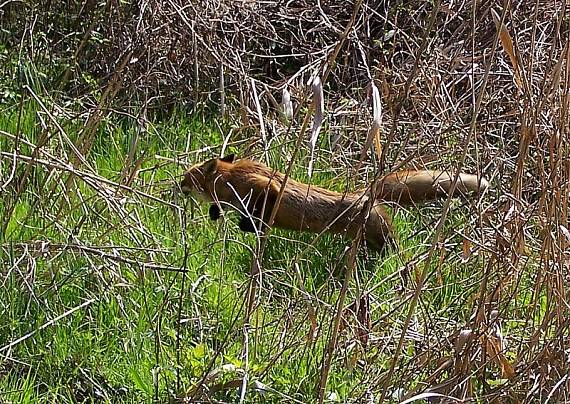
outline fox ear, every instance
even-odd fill
[[[230,163],[233,163],[235,160],[235,154],[230,154],[223,157],[219,157],[221,158],[218,160]]]
[[[213,173],[216,171],[218,163],[218,159],[213,158],[207,161],[202,164],[201,169],[201,170],[204,175]]]

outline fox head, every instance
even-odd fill
[[[215,182],[219,174],[219,168],[221,164],[232,164],[235,160],[235,154],[231,154],[224,157],[211,159],[201,163],[196,164],[189,169],[184,175],[184,177],[180,184],[181,191],[186,195],[192,195],[207,202],[211,202],[215,199],[213,195]]]

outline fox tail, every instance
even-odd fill
[[[447,197],[451,190],[455,174],[442,171],[420,170],[407,170],[389,174],[381,178],[378,183],[377,199],[396,202],[401,205],[409,205],[423,201]],[[489,182],[484,178],[472,174],[460,173],[453,194],[454,197],[471,194],[479,194],[489,187]]]

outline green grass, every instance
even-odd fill
[[[176,211],[165,204],[105,185],[106,190],[69,173],[38,164],[31,170],[25,190],[16,200],[14,188],[0,203],[5,231],[0,259],[0,349],[0,402],[142,402],[192,394],[204,376],[216,399],[233,402],[240,398],[237,388],[223,388],[223,384],[242,377],[246,369],[250,382],[259,381],[273,390],[264,394],[248,391],[249,401],[279,402],[286,396],[305,402],[314,402],[321,364],[343,278],[342,251],[348,242],[339,237],[323,236],[298,262],[304,288],[312,300],[305,301],[292,262],[315,236],[274,230],[263,258],[257,308],[249,324],[244,324],[244,303],[255,236],[239,232],[234,216],[220,223],[209,223],[205,206],[196,208],[192,219],[190,204],[185,204],[186,227],[182,226]],[[133,188],[171,202],[171,189],[185,168],[155,156],[175,159],[178,152],[197,150],[223,141],[213,124],[179,114],[168,121],[151,124],[149,132],[140,135],[136,156],[145,156]],[[347,305],[369,290],[373,300],[372,321],[379,320],[379,333],[400,326],[408,305],[385,317],[399,305],[400,276],[389,277],[401,268],[405,261],[393,253],[385,257],[359,258],[357,271],[348,291]],[[354,323],[341,333],[327,389],[342,401],[363,395],[363,386],[389,368],[392,350],[376,344],[366,350],[354,344]],[[99,176],[118,183],[137,130],[131,121],[107,121],[101,127],[87,159]],[[468,279],[477,268],[476,258],[468,264],[459,264],[457,246],[441,270],[450,284],[441,286],[432,275],[422,301],[424,312],[457,319],[468,317],[470,312],[454,303],[470,290],[454,281]],[[421,244],[431,239],[428,233],[415,234],[416,229],[430,227],[414,212],[399,212],[395,219],[403,254],[408,260],[428,249]],[[20,120],[20,134],[33,143],[40,137],[37,104],[25,103]],[[16,106],[0,112],[0,130],[16,134],[20,110]],[[320,329],[315,341],[309,342],[308,304],[315,311]],[[343,184],[324,172],[313,180],[331,188],[343,189]],[[81,128],[80,120],[71,119],[60,122],[72,140]],[[45,147],[52,155],[65,159],[60,142],[55,135]],[[14,142],[0,135],[1,150],[13,150]],[[415,355],[413,343],[404,349],[403,364]],[[286,163],[275,150],[271,156],[282,169]],[[8,160],[2,159],[1,173],[4,177],[11,167]],[[191,160],[212,157],[212,153],[190,154]],[[305,179],[303,168],[295,169],[294,178]],[[415,272],[411,267],[407,287],[413,287]],[[29,156],[34,148],[24,146],[19,152]],[[19,162],[16,172],[20,176],[27,166]],[[451,219],[454,224],[463,222],[459,213]],[[143,264],[152,263],[163,269],[150,269]],[[93,247],[91,252],[80,251],[80,246]],[[326,160],[317,162],[321,168],[327,168]],[[41,248],[41,242],[51,243],[51,248]],[[7,349],[8,344],[30,334]],[[69,189],[62,186],[69,179]]]

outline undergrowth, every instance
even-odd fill
[[[82,2],[4,1],[0,12],[0,403],[70,402],[412,402],[566,402],[570,394],[568,372],[568,291],[570,179],[568,9],[560,2],[395,2],[286,2],[96,1]],[[477,198],[439,201],[405,209],[390,204],[398,246],[382,254],[370,253],[340,236],[306,234],[272,229],[267,239],[239,232],[236,214],[227,212],[220,221],[210,222],[206,206],[181,196],[176,187],[188,165],[228,153],[259,160],[295,178],[341,192],[370,186],[379,175],[399,169],[459,169],[485,176],[491,186]]]
[[[62,160],[56,136],[46,142],[25,181],[12,181],[11,187],[22,187],[16,197],[14,188],[2,203],[3,236],[1,300],[3,304],[0,332],[3,354],[17,359],[3,361],[1,382],[4,400],[16,402],[105,400],[126,402],[197,394],[196,386],[205,381],[220,391],[213,396],[230,401],[237,399],[236,392],[223,387],[246,373],[264,396],[310,400],[315,391],[330,321],[342,282],[345,267],[343,255],[348,242],[340,237],[324,236],[311,246],[315,235],[273,230],[264,256],[258,308],[249,325],[243,323],[244,299],[256,237],[241,233],[231,212],[221,223],[208,222],[206,208],[175,196],[174,188],[188,162],[211,157],[218,151],[214,148],[198,155],[178,156],[181,149],[195,150],[222,143],[221,135],[214,127],[191,117],[173,116],[170,121],[154,123],[136,142],[142,161],[130,186],[145,193],[137,195],[91,179],[100,177],[117,184],[125,180],[126,161],[137,131],[123,122],[106,122],[88,157],[94,171],[65,172],[49,165]],[[364,291],[371,307],[371,322],[390,329],[403,320],[390,314],[401,302],[401,293],[414,279],[414,269],[403,266],[403,257],[419,256],[430,236],[417,209],[395,215],[401,253],[390,252],[385,256],[360,253],[356,275],[351,283],[348,300],[358,305]],[[366,349],[355,335],[360,327],[348,323],[339,342],[339,356],[331,373],[330,396],[343,400],[366,393],[360,389],[363,378],[388,366],[391,349],[376,340]],[[17,106],[3,110],[0,119],[3,149],[2,177],[9,175],[9,159],[18,123],[23,141],[16,157],[33,155],[42,128],[32,123],[41,113],[32,101],[26,103],[20,116]],[[424,310],[460,320],[470,313],[453,303],[466,289],[436,283],[426,293]],[[346,181],[323,170],[312,181],[342,190]],[[442,277],[459,276],[456,257],[437,270]],[[62,128],[72,138],[79,122],[69,119]],[[309,305],[321,327],[312,331],[307,312]],[[22,176],[29,165],[21,161],[17,163],[15,176]],[[454,226],[465,222],[459,212],[453,220]],[[306,175],[300,167],[293,175],[302,180]],[[457,256],[457,242],[449,250]],[[411,359],[415,348],[406,348]],[[286,161],[274,160],[284,168]]]

